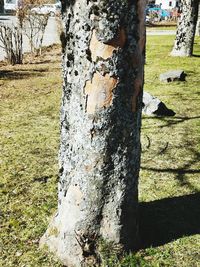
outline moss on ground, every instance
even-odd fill
[[[126,267],[145,266],[170,266],[197,267],[200,260],[200,211],[199,181],[200,165],[200,118],[200,87],[200,69],[199,65],[200,49],[200,38],[196,39],[194,52],[195,56],[190,58],[175,58],[169,57],[173,42],[173,36],[149,36],[147,43],[146,79],[145,90],[158,97],[176,112],[176,116],[167,118],[143,117],[142,136],[142,153],[141,176],[139,188],[140,210],[141,249],[136,253],[128,255],[118,262],[113,252],[108,252],[108,261],[104,264],[109,267],[120,266]],[[57,203],[57,175],[58,171],[57,160],[59,141],[59,113],[62,81],[61,76],[59,48],[53,48],[40,59],[35,59],[32,63],[11,67],[1,64],[0,69],[0,87],[1,115],[0,119],[1,151],[0,187],[1,193],[1,251],[0,266],[13,267],[61,267],[62,265],[47,252],[39,250],[38,242],[47,227],[49,219],[56,209]],[[185,82],[178,82],[167,84],[159,82],[159,73],[178,68],[183,69],[188,75]]]

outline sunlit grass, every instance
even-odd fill
[[[173,266],[198,267],[200,244],[199,231],[197,225],[200,225],[199,199],[200,147],[200,87],[200,62],[200,38],[196,39],[194,50],[195,57],[187,58],[175,58],[169,57],[173,42],[173,36],[149,36],[147,42],[147,56],[145,70],[145,90],[158,97],[176,112],[176,116],[167,118],[143,117],[142,136],[142,150],[141,177],[139,186],[140,210],[141,249],[136,253],[131,254],[118,261],[111,250],[106,264],[110,267],[121,266],[125,267],[146,266]],[[1,156],[0,182],[1,196],[1,215],[2,219],[1,236],[2,244],[0,266],[11,267],[60,267],[63,266],[48,253],[40,251],[37,243],[47,227],[49,219],[56,209],[57,201],[57,176],[58,172],[57,159],[59,140],[59,112],[61,92],[61,80],[60,59],[57,48],[44,56],[41,62],[12,67],[0,66],[0,99],[1,103],[0,114]],[[185,82],[177,82],[169,84],[162,83],[158,80],[160,74],[171,69],[183,69],[188,75]]]
[[[2,218],[2,229],[1,236],[3,244],[2,247],[2,257],[0,261],[0,266],[4,266],[8,267],[15,266],[61,266],[38,249],[38,241],[45,229],[49,218],[56,208],[57,200],[57,194],[56,190],[57,182],[57,160],[59,137],[59,111],[61,83],[60,61],[59,57],[54,55],[58,51],[54,50],[48,57],[56,58],[56,62],[52,63],[30,64],[21,66],[9,67],[2,66],[0,71],[1,81],[0,91],[1,95],[1,181],[2,206],[1,208]]]

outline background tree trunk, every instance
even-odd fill
[[[62,10],[65,29],[61,36],[63,49],[63,69],[64,79],[61,113],[60,179],[59,184],[59,192],[58,211],[42,239],[40,244],[45,244],[68,266],[86,266],[90,263],[94,266],[99,263],[98,246],[98,240],[102,239],[107,242],[111,242],[123,249],[129,250],[137,246],[138,234],[137,213],[138,201],[138,179],[140,164],[140,134],[142,99],[145,34],[144,17],[145,1],[129,1],[121,0],[105,1],[101,0],[95,1],[82,0],[84,1],[73,1],[67,6],[67,1],[63,1]]]
[[[200,0],[199,2],[198,11],[198,15],[196,29],[196,35],[199,36],[200,36]]]
[[[3,13],[4,11],[4,0],[0,0],[0,13]]]
[[[177,23],[177,28],[175,40],[173,49],[171,53],[172,56],[192,56],[195,33],[196,26],[198,14],[198,8],[199,0],[182,0],[181,3],[181,15]]]

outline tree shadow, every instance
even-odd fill
[[[176,25],[175,23],[174,25],[172,24],[170,25],[166,23],[167,24],[159,24],[151,23],[151,22],[147,24],[147,28],[152,28],[150,27],[156,28],[160,28],[165,27],[169,29],[177,26]]]
[[[10,19],[8,18],[3,17],[2,19],[1,15],[0,13],[0,21],[8,21]]]
[[[37,76],[44,76],[44,73],[48,70],[46,69],[38,69],[26,70],[20,69],[22,70],[0,70],[0,79],[9,80],[13,80],[24,79]]]
[[[161,199],[149,202],[141,202],[139,205],[140,219],[139,223],[140,231],[140,248],[154,247],[165,244],[179,238],[196,234],[200,234],[200,193],[195,193],[197,194],[192,194],[178,197]]]
[[[200,118],[200,116],[189,117],[185,116],[166,117],[162,116],[164,117],[159,116],[161,117],[151,116],[147,116],[143,117],[143,120],[153,119],[155,120],[159,120],[165,123],[165,124],[157,126],[158,128],[169,127],[172,125],[177,125],[186,121],[188,121],[198,119]],[[150,128],[153,126],[151,125],[149,127]],[[147,128],[148,127],[143,127],[143,128]]]
[[[38,61],[33,62],[29,62],[30,65],[35,65],[36,64],[37,65],[46,64],[54,62],[58,62],[57,61],[53,61],[49,59],[50,60],[44,60],[46,59]]]
[[[194,165],[199,162],[200,154],[197,150],[192,147],[188,148],[188,152],[190,152],[192,156],[191,159],[186,162],[181,166],[176,168],[161,168],[148,166],[141,166],[141,169],[151,171],[158,173],[172,173],[175,175],[175,179],[179,182],[180,186],[184,186],[186,185],[194,192],[199,192],[199,190],[193,185],[188,180],[186,175],[189,174],[196,174],[200,173],[200,169],[196,169],[192,168],[193,166]],[[161,153],[165,153],[165,151],[163,149]],[[167,150],[167,145],[166,148]]]
[[[144,167],[140,168],[143,169],[148,170],[161,173],[170,172],[168,173],[173,173],[177,176],[175,178],[177,179],[181,186],[187,185],[190,189],[196,192],[198,192],[198,189],[193,186],[187,179],[185,176],[187,174],[196,174],[200,173],[200,170],[198,169],[187,169],[187,166],[184,167],[186,168],[181,167],[176,169],[171,168],[161,169]]]
[[[33,182],[37,182],[46,184],[50,178],[51,179],[53,176],[54,175],[49,175],[49,176],[35,177],[33,180]]]

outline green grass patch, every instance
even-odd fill
[[[200,37],[195,40],[194,52],[195,56],[190,58],[175,58],[169,56],[173,42],[173,36],[148,36],[145,72],[145,90],[158,97],[177,113],[174,117],[157,118],[144,116],[142,128],[142,149],[141,176],[139,185],[141,248],[138,252],[124,256],[121,260],[117,259],[113,251],[109,251],[104,266],[110,266],[133,267],[138,266],[149,267],[174,266],[197,267],[200,260],[200,211],[199,179],[200,169],[200,108],[200,75],[199,71],[200,43]],[[0,180],[1,200],[1,251],[0,266],[12,267],[16,266],[23,267],[58,267],[62,266],[51,254],[40,250],[37,243],[47,227],[49,219],[56,210],[57,202],[57,176],[58,172],[57,159],[59,143],[59,113],[62,81],[61,80],[60,57],[58,49],[53,49],[43,56],[42,60],[38,59],[29,64],[11,67],[4,65],[0,66],[0,96],[1,106],[0,111],[1,159]],[[186,82],[178,82],[167,84],[159,82],[159,74],[172,69],[182,69],[187,73]]]

